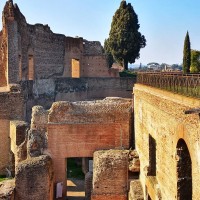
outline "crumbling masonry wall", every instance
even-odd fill
[[[107,99],[96,101],[74,102],[55,102],[49,111],[45,111],[42,107],[34,107],[31,122],[31,128],[37,130],[47,130],[48,148],[44,151],[51,155],[53,161],[54,175],[54,182],[61,182],[65,183],[66,179],[66,158],[73,157],[93,157],[93,153],[97,150],[117,148],[129,148],[130,140],[131,126],[130,126],[132,111],[131,107],[132,103],[131,99],[113,98],[105,98]],[[63,197],[66,193],[66,189],[64,186],[63,191]]]
[[[0,153],[0,174],[4,174],[6,173],[6,169],[7,167],[10,171],[12,169],[9,169],[11,165],[13,164],[11,162],[12,158],[10,152],[10,135],[9,137],[10,129],[10,121],[15,119],[18,120],[24,120],[24,113],[23,100],[23,96],[20,91],[11,91],[7,92],[0,92],[0,105],[1,103],[0,110]]]
[[[103,48],[99,42],[92,42],[79,38],[66,37],[65,35],[53,33],[48,25],[39,24],[31,25],[27,23],[25,18],[16,4],[13,4],[13,0],[8,0],[4,8],[2,19],[3,29],[0,35],[0,44],[1,48],[0,57],[0,86],[4,86],[10,83],[17,83],[22,80],[46,79],[56,77],[72,77],[73,70],[72,65],[72,60],[74,59],[79,60],[80,64],[81,77],[114,77],[118,76],[115,70],[109,70],[105,55],[103,53]]]
[[[23,121],[17,121],[15,120],[10,122],[10,148],[14,155],[15,159],[15,168],[18,164],[18,163],[22,161],[27,159],[27,146],[28,134],[27,136],[29,126],[28,123],[27,123]]]
[[[23,81],[21,84],[24,95],[24,101],[25,103],[27,120],[31,121],[30,120],[33,105],[42,105],[45,109],[49,109],[54,101],[76,101],[93,100],[97,100],[102,99],[106,97],[111,97],[116,96],[126,98],[132,98],[131,92],[134,83],[136,82],[136,78],[90,78],[82,78],[76,79],[68,78],[46,79],[37,80],[33,81]]]
[[[150,87],[138,84],[136,84],[134,88],[135,135],[136,149],[140,158],[140,181],[141,181],[144,193],[148,193],[151,199],[159,199],[162,197],[163,200],[173,200],[178,199],[177,192],[179,188],[177,188],[177,163],[180,158],[177,154],[177,144],[180,138],[184,140],[188,148],[192,163],[192,199],[199,199],[200,194],[198,184],[200,177],[199,171],[200,167],[199,153],[200,142],[199,138],[200,132],[200,119],[198,114],[192,114],[186,115],[184,111],[200,107],[200,101],[197,99],[187,97]],[[154,163],[153,167],[151,164],[152,157],[155,157]],[[152,174],[152,167],[154,168],[155,174]],[[149,142],[153,140],[156,142]]]

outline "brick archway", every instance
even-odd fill
[[[178,142],[177,147],[177,157],[178,155],[177,164],[177,178],[178,176],[177,185],[177,199],[180,200],[192,200],[192,164],[190,154],[186,144],[184,140],[182,139],[181,138]]]

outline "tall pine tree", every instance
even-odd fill
[[[112,20],[111,28],[107,42],[107,44],[112,55],[115,61],[116,61],[124,67],[124,69],[128,69],[128,63],[134,63],[136,59],[140,57],[140,49],[146,46],[146,40],[144,36],[138,31],[140,26],[138,22],[138,18],[131,4],[129,3],[127,4],[125,0],[123,0],[121,3],[119,8],[115,13]]]
[[[191,53],[190,40],[188,30],[185,37],[184,45],[183,54],[183,73],[188,73],[190,72],[191,58]]]

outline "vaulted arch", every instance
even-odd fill
[[[180,200],[192,200],[192,163],[189,151],[187,146],[184,140],[182,139],[180,139],[177,144],[177,179],[177,199]]]

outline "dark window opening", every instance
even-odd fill
[[[185,142],[182,138],[178,141],[177,148],[177,179],[178,177],[177,184],[177,199],[180,200],[192,200],[192,164],[189,151]]]
[[[154,138],[150,135],[149,136],[149,165],[148,172],[148,176],[156,176],[156,142]]]

